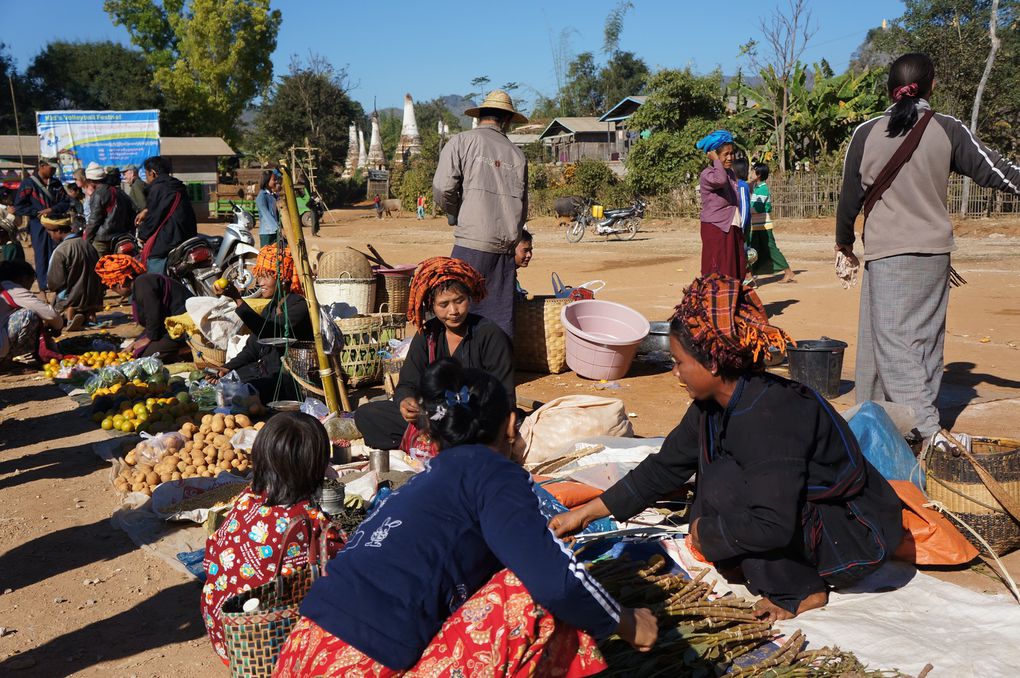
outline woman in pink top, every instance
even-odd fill
[[[731,169],[735,150],[732,135],[724,130],[717,130],[698,141],[696,147],[705,152],[712,164],[701,172],[699,183],[701,201],[702,277],[715,272],[742,281],[746,274],[746,259],[743,235],[739,226],[740,218],[736,178]]]

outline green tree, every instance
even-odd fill
[[[884,29],[878,28],[871,31],[857,51],[852,66],[857,69],[867,65],[886,66],[899,55],[908,52],[925,52],[935,63],[937,84],[932,99],[934,109],[969,122],[978,86],[981,80],[990,48],[989,25],[991,0],[904,0],[904,13]],[[1020,70],[1015,67],[1020,59],[1020,0],[1000,0],[997,29],[1001,44],[983,96],[976,134],[985,142],[999,150],[1012,155],[1020,153]]]
[[[16,128],[14,110],[11,99],[11,84],[13,84],[19,124],[23,133],[28,129],[34,129],[33,117],[28,84],[18,74],[15,63],[9,52],[6,44],[0,42],[0,134],[16,134]]]
[[[416,207],[418,195],[425,195],[431,205],[432,198],[432,180],[437,166],[435,161],[420,157],[413,160],[410,167],[403,174],[401,183],[397,194],[400,198],[403,209],[413,211]]]
[[[626,51],[619,51],[613,53],[598,75],[605,108],[613,106],[628,96],[642,93],[650,73],[646,64],[632,52]],[[604,109],[598,113],[605,113]]]
[[[562,116],[593,116],[602,113],[605,105],[605,98],[602,92],[602,86],[594,56],[591,52],[582,52],[568,66],[566,77],[566,84],[560,93]]]
[[[317,158],[317,186],[329,203],[337,198],[337,178],[345,165],[350,124],[363,119],[364,113],[360,105],[347,95],[347,69],[337,69],[322,57],[313,55],[306,63],[293,58],[288,73],[274,84],[260,106],[251,129],[244,137],[243,150],[265,162],[285,157],[291,146],[304,146],[305,139],[319,150]]]
[[[33,59],[25,73],[25,78],[31,86],[34,110],[57,110],[76,109],[89,110],[160,109],[161,133],[171,135],[180,132],[180,111],[167,104],[159,90],[152,87],[153,70],[141,52],[110,41],[94,42],[77,42],[55,41],[48,44]]]
[[[615,176],[606,162],[599,159],[583,158],[575,164],[571,185],[576,194],[586,198],[593,199],[604,193],[605,190],[615,182]]]
[[[703,135],[726,124],[721,75],[697,76],[687,70],[664,70],[657,73],[650,79],[647,87],[648,99],[628,121],[629,128],[646,136],[636,142],[627,158],[628,178],[635,190],[647,194],[661,193],[675,186],[692,181],[705,165],[704,154],[696,149],[695,143]]]
[[[271,10],[268,0],[170,0],[105,0],[104,7],[115,23],[127,29],[134,44],[140,48],[154,70],[154,80],[168,101],[184,113],[185,123],[192,133],[218,134],[233,140],[238,136],[240,115],[254,98],[267,90],[272,80],[271,54],[275,50],[278,31],[282,20],[280,10]]]

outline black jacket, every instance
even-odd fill
[[[484,370],[498,379],[506,388],[512,406],[516,405],[512,346],[508,337],[498,326],[484,317],[469,313],[467,319],[467,333],[453,355],[450,354],[445,332],[440,321],[434,318],[426,323],[424,331],[416,334],[413,338],[400,373],[399,382],[392,399],[396,404],[408,397],[417,398],[419,385],[423,374],[430,363],[427,337],[432,336],[436,338],[435,359],[454,357],[463,367]]]
[[[901,502],[887,481],[864,458],[848,425],[821,396],[801,384],[762,373],[741,380],[725,411],[714,402],[693,402],[679,425],[668,435],[659,454],[652,455],[602,495],[605,504],[617,519],[625,520],[679,488],[697,471],[695,499],[690,512],[691,521],[700,519],[698,528],[702,554],[714,561],[785,550],[805,557],[818,566],[819,574],[831,584],[854,574],[856,568],[890,558],[902,539]]]
[[[154,236],[155,242],[149,254],[150,257],[164,258],[173,248],[197,234],[197,220],[183,183],[174,177],[167,175],[160,175],[150,184],[146,202],[147,214],[145,219],[138,229],[139,240],[146,241]]]
[[[186,300],[194,296],[184,285],[161,274],[142,274],[137,277],[132,286],[132,303],[137,323],[143,327],[145,336],[153,342],[167,336],[165,321],[167,317],[184,313]]]
[[[135,209],[130,197],[119,188],[105,184],[97,184],[93,194],[90,198],[90,213],[86,225],[86,238],[90,243],[94,241],[107,242],[122,234],[133,232],[134,228]]]
[[[266,306],[261,314],[256,313],[247,303],[241,303],[236,310],[237,315],[251,332],[243,349],[230,361],[224,366],[228,369],[237,371],[242,380],[246,381],[280,373],[282,350],[259,343],[260,338],[279,338],[288,335],[300,341],[312,341],[313,335],[307,301],[302,295],[291,293],[284,300],[287,314],[286,323],[282,314],[277,311],[278,307],[276,300]]]

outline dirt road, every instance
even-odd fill
[[[137,548],[108,521],[118,502],[109,484],[108,469],[91,451],[90,444],[105,437],[55,386],[33,374],[0,377],[0,613],[0,674],[19,676],[196,676],[227,675],[210,649],[198,611],[199,585]],[[961,224],[956,266],[970,284],[952,292],[946,346],[946,374],[941,402],[946,422],[961,431],[1020,438],[1020,275],[1020,232],[1009,222],[980,221]],[[666,319],[699,265],[700,244],[693,221],[649,221],[634,242],[606,242],[589,234],[580,244],[568,244],[551,219],[533,222],[536,250],[533,264],[520,274],[523,287],[534,293],[549,293],[549,274],[556,270],[569,285],[600,278],[608,284],[600,297],[630,305],[652,319]],[[832,274],[831,223],[818,221],[777,224],[778,242],[799,274],[797,284],[781,285],[765,278],[759,292],[774,320],[799,340],[831,336],[849,342],[843,374],[847,391],[836,402],[839,408],[850,406],[859,290],[842,290]],[[411,263],[428,256],[450,253],[451,238],[444,220],[377,219],[367,211],[336,211],[337,223],[323,226],[323,237],[308,242],[321,250],[348,245],[363,249],[372,242],[391,263]],[[689,401],[663,366],[640,364],[608,394],[624,399],[638,435],[664,435],[679,419]],[[521,395],[543,400],[570,393],[595,393],[594,384],[568,373],[560,375],[519,375]],[[982,590],[1003,590],[996,581],[980,570],[939,574]],[[1008,558],[1014,576],[1020,576],[1020,556]],[[216,226],[201,229],[214,234]]]

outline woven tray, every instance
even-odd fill
[[[343,347],[340,352],[341,373],[351,388],[380,382],[382,377],[382,360],[378,351],[385,345],[381,340],[383,333],[383,320],[375,316],[357,316],[352,318],[335,320],[335,324],[343,335]]]
[[[1020,524],[1007,513],[983,483],[972,465],[964,458],[935,447],[929,453],[926,460],[927,492],[930,497],[939,502],[967,523],[986,540],[998,555],[1020,548]],[[1004,439],[974,437],[972,445],[974,457],[1004,488],[1010,496],[1020,500],[1020,441]],[[960,530],[979,550],[984,547],[966,530]]]
[[[517,368],[526,371],[557,374],[567,370],[566,359],[565,334],[560,318],[562,307],[569,303],[569,299],[546,296],[537,296],[515,302],[514,317],[514,355]]]
[[[226,351],[214,347],[205,342],[201,335],[196,333],[188,336],[187,343],[191,349],[196,369],[215,368],[223,367],[226,363]]]

